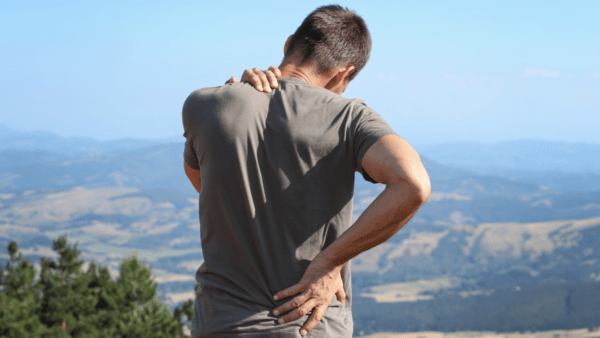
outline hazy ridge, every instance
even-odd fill
[[[564,171],[524,172],[515,178],[515,171],[490,170],[475,146],[471,149],[472,162],[485,164],[460,166],[456,162],[441,164],[435,152],[421,151],[432,182],[432,194],[429,201],[401,231],[387,242],[352,260],[355,327],[357,332],[433,330],[482,330],[511,331],[529,328],[539,330],[600,326],[600,290],[600,189],[594,182],[600,175],[593,165],[599,157],[591,144],[587,150],[577,153],[577,161],[590,164],[590,172],[567,166]],[[55,142],[57,135],[15,132],[0,125],[0,246],[5,248],[11,239],[17,240],[25,255],[37,263],[41,255],[53,255],[49,249],[52,238],[67,232],[71,241],[78,241],[84,259],[108,265],[115,271],[124,254],[136,253],[152,265],[162,295],[171,306],[191,297],[195,271],[202,261],[199,236],[197,195],[183,174],[183,142],[125,141],[102,142],[74,140],[70,143]],[[370,184],[357,175],[354,202],[355,219],[382,190],[384,186]],[[520,159],[525,169],[544,159],[549,165],[564,163],[573,155],[572,148],[558,145],[551,158],[530,156]],[[512,312],[532,315],[517,320],[508,314]],[[0,264],[8,258],[4,248],[0,253]],[[520,143],[514,143],[513,152],[518,155]],[[465,316],[485,318],[478,320],[465,320]]]

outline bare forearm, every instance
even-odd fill
[[[187,165],[184,160],[184,170],[188,178],[198,193],[200,193],[201,187],[201,183],[200,170],[191,168],[191,167]]]
[[[385,190],[379,195],[359,217],[354,224],[335,241],[319,254],[320,258],[324,259],[336,266],[342,265],[355,256],[384,242],[392,236],[403,226],[408,222],[427,198],[422,196],[406,182],[386,186]]]

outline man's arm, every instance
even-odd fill
[[[192,168],[184,161],[184,169],[187,176],[190,181],[198,193],[200,193],[201,187],[201,182],[200,171],[201,170]]]
[[[397,135],[390,134],[382,137],[367,151],[362,161],[363,168],[375,181],[387,185],[384,190],[359,217],[355,223],[325,250],[321,253],[328,262],[336,266],[342,265],[355,256],[384,242],[392,236],[413,217],[416,212],[428,199],[431,189],[429,177],[416,151],[405,141]]]
[[[372,179],[387,186],[385,190],[376,198],[347,231],[313,259],[299,283],[274,295],[275,300],[298,295],[273,311],[275,316],[293,310],[280,319],[280,323],[297,320],[313,309],[313,313],[301,330],[301,335],[305,335],[317,325],[323,316],[334,294],[340,299],[340,270],[346,262],[357,255],[387,240],[409,221],[428,198],[431,190],[429,178],[417,152],[405,141],[397,135],[390,134],[382,137],[369,148],[362,159],[362,167]]]

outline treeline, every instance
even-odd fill
[[[45,257],[40,260],[41,272],[37,277],[35,267],[18,252],[18,244],[13,241],[8,245],[9,260],[6,265],[6,271],[0,267],[0,336],[5,337],[57,338],[63,337],[185,337],[183,330],[185,324],[190,322],[193,317],[193,301],[191,300],[171,312],[166,305],[156,298],[157,286],[151,279],[151,269],[134,256],[125,258],[120,267],[120,276],[116,279],[111,278],[107,267],[99,266],[92,262],[84,273],[81,268],[85,261],[79,259],[80,253],[76,245],[68,245],[66,236],[53,240],[53,249],[59,256],[57,260]]]
[[[13,241],[8,246],[9,259],[5,270],[0,266],[0,337],[58,338],[75,337],[184,337],[184,327],[193,317],[193,300],[188,301],[171,312],[165,304],[156,298],[158,285],[152,281],[150,268],[134,256],[122,260],[119,278],[112,278],[107,267],[90,263],[87,271],[82,271],[83,262],[76,244],[68,245],[67,236],[53,240],[53,249],[58,255],[57,259],[43,257],[40,262],[41,272],[37,274],[34,266],[18,252],[18,244]],[[395,332],[433,331],[494,331],[503,332],[526,331],[541,331],[559,329],[597,328],[600,324],[600,282],[527,285],[498,288],[491,294],[465,297],[455,293],[440,293],[435,295],[435,299],[410,303],[376,303],[373,299],[356,296],[353,300],[354,333],[358,336],[382,331]]]

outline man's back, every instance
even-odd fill
[[[250,85],[241,83],[199,90],[191,94],[184,106],[183,114],[186,142],[185,161],[191,167],[200,169],[202,184],[200,195],[200,215],[202,246],[205,261],[196,274],[197,281],[202,284],[196,303],[199,321],[193,331],[194,336],[242,333],[245,337],[256,331],[271,332],[273,337],[299,337],[298,330],[308,317],[280,326],[269,312],[284,302],[271,300],[274,294],[298,282],[314,256],[341,235],[351,224],[354,173],[356,169],[364,173],[360,165],[362,157],[370,146],[380,137],[393,132],[381,117],[359,100],[349,100],[293,77],[280,79],[279,88],[270,94],[256,92]],[[348,263],[341,272],[347,299],[343,304],[334,299],[321,322],[309,335],[316,337],[352,337],[350,269]]]

